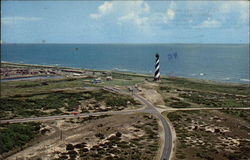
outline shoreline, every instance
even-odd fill
[[[142,110],[149,115],[143,118],[152,119],[152,116],[158,117],[162,125],[162,130],[156,130],[154,134],[152,128],[150,133],[160,136],[160,141],[163,142],[163,147],[154,146],[154,148],[164,152],[154,152],[160,155],[162,159],[180,156],[179,148],[182,148],[175,142],[181,138],[177,124],[188,124],[192,127],[194,125],[191,120],[203,121],[204,117],[208,125],[212,127],[211,118],[215,121],[216,126],[220,126],[218,120],[226,120],[227,115],[223,116],[224,112],[234,112],[244,114],[243,117],[246,117],[249,108],[243,108],[250,105],[247,100],[249,93],[249,87],[238,84],[227,84],[219,82],[214,82],[202,80],[163,76],[160,82],[153,82],[153,75],[139,75],[127,72],[89,71],[82,69],[77,70],[73,68],[67,69],[60,69],[53,66],[43,66],[24,64],[2,63],[3,71],[14,70],[32,70],[55,71],[56,75],[60,75],[63,70],[69,74],[77,72],[88,75],[92,75],[92,77],[85,80],[80,76],[72,80],[64,74],[62,74],[64,78],[60,80],[25,81],[23,82],[19,81],[12,83],[2,83],[1,95],[3,106],[9,106],[6,108],[2,108],[2,117],[10,123],[20,123],[32,121],[44,124],[52,129],[56,129],[61,130],[61,128],[55,128],[46,124],[47,120],[56,121],[61,118],[60,125],[68,122],[78,124],[79,117],[89,117],[107,114],[118,114],[117,117],[121,114],[128,114]],[[34,148],[33,144],[20,153],[18,149],[16,153],[11,155],[14,159],[19,155],[25,157],[30,154],[29,150],[36,155],[42,156],[39,149]],[[176,117],[171,116],[172,113],[182,114],[185,110],[189,118],[182,116],[182,123],[178,123]],[[138,121],[137,116],[131,115],[124,120],[122,124],[133,117],[137,118],[132,121],[139,124],[129,127],[131,128],[143,123],[142,121]],[[102,78],[104,82],[99,85],[90,83],[93,78]],[[111,125],[118,126],[113,119],[107,124],[102,118],[100,122],[106,126]],[[117,108],[116,104],[111,103],[109,107],[108,101],[120,103],[127,107]],[[215,131],[211,132],[210,136],[218,136],[224,127],[220,127],[219,132]],[[71,133],[71,127],[68,133],[72,136],[78,137],[78,133]],[[93,131],[91,126],[90,130],[84,130],[98,134],[99,130]],[[112,81],[105,80],[106,76],[112,76]],[[125,98],[130,95],[135,101]],[[106,137],[110,137],[114,133],[108,133]],[[66,117],[74,120],[64,121]],[[88,86],[94,88],[94,90],[88,90]],[[144,123],[150,126],[156,123]],[[57,144],[48,143],[48,145],[57,146]],[[192,133],[184,132],[191,137]],[[222,125],[226,127],[228,120]],[[203,132],[209,134],[204,127]],[[199,143],[193,146],[199,148]],[[198,117],[199,113],[203,114],[202,117]],[[124,95],[124,104],[121,99]],[[132,95],[129,88],[132,87]],[[212,116],[219,112],[216,117]],[[98,126],[96,122],[92,125]],[[136,104],[141,108],[137,109]],[[192,115],[189,115],[190,111],[192,111]],[[213,141],[215,146],[217,141]],[[90,138],[89,133],[86,137]],[[73,140],[68,143],[74,143]],[[59,150],[58,153],[64,153]],[[27,140],[26,144],[30,144]],[[217,118],[222,116],[222,119]],[[235,131],[238,133],[236,127]]]
[[[250,45],[248,42],[240,43],[164,43],[160,42],[148,43],[70,43],[64,42],[66,43],[2,43],[0,44],[7,45],[33,45],[37,44],[42,45],[48,45],[53,44],[51,45],[58,44],[56,45],[61,44],[63,45],[68,44],[73,45],[71,44],[82,45]]]
[[[13,62],[1,61],[1,66],[2,64],[13,65],[31,67],[51,68],[62,69],[68,69],[81,70],[93,72],[110,72],[127,75],[132,76],[138,76],[148,78],[153,78],[153,74],[139,73],[127,71],[111,70],[103,70],[93,69],[81,68],[73,67],[61,66],[47,65],[33,64],[19,63]],[[194,82],[205,83],[221,85],[240,86],[246,86],[250,87],[250,79],[246,79],[246,81],[234,82],[213,80],[205,79],[193,78],[181,76],[173,76],[161,75],[161,78],[164,79],[179,79],[186,80]],[[1,80],[3,80],[2,77]]]

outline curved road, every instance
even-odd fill
[[[172,149],[172,136],[170,127],[168,123],[165,118],[161,115],[161,113],[157,111],[153,105],[144,98],[141,96],[137,94],[132,94],[134,98],[138,99],[141,102],[146,106],[143,108],[138,109],[134,110],[114,111],[106,112],[86,113],[79,114],[75,115],[64,115],[50,116],[42,117],[26,118],[16,119],[4,120],[0,120],[0,124],[3,123],[20,123],[34,121],[40,121],[53,120],[67,118],[85,117],[92,116],[108,115],[119,114],[124,114],[140,112],[149,113],[154,115],[159,118],[163,126],[164,136],[164,145],[161,157],[161,160],[168,160],[170,157]],[[109,87],[105,87],[102,89],[112,92],[126,94],[132,96],[128,92],[122,91],[118,89]]]
[[[172,135],[170,126],[167,121],[161,114],[161,113],[157,111],[153,105],[144,98],[139,95],[134,95],[134,97],[135,97],[145,104],[147,106],[144,110],[144,112],[152,114],[158,117],[160,120],[163,126],[164,136],[164,145],[161,157],[160,159],[163,160],[169,160],[170,158],[171,153],[172,149]]]
[[[134,97],[140,101],[146,106],[144,110],[142,111],[144,112],[152,114],[159,118],[163,126],[164,138],[164,145],[162,153],[160,160],[169,160],[170,158],[171,153],[172,149],[172,135],[170,126],[166,119],[162,116],[160,112],[157,110],[156,109],[153,104],[152,104],[143,97],[137,94],[133,94],[134,93],[134,89],[132,93],[133,96]],[[127,92],[121,91],[118,89],[109,87],[105,87],[102,89],[109,91],[119,93],[128,94]]]
[[[132,94],[132,96],[141,102],[146,106],[143,108],[132,110],[115,111],[103,112],[89,113],[85,113],[74,115],[60,115],[54,116],[40,117],[28,118],[16,119],[4,120],[0,120],[0,124],[5,123],[20,123],[34,121],[42,121],[69,118],[85,117],[92,116],[108,115],[119,114],[125,114],[141,112],[148,113],[152,114],[159,118],[163,126],[164,136],[164,140],[162,154],[160,160],[169,160],[171,155],[172,149],[172,135],[170,126],[168,122],[155,107],[155,106],[148,101],[143,97],[137,94]],[[126,94],[131,96],[131,93],[126,92],[115,88],[107,87],[102,88],[107,91],[118,93]],[[186,108],[182,109],[168,109],[169,111],[184,110],[204,110],[221,109],[225,109],[223,108]],[[240,109],[249,110],[250,108],[234,108],[236,109]]]

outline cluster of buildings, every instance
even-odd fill
[[[91,83],[94,84],[101,83],[104,81],[99,77],[97,78],[92,80]],[[112,76],[107,76],[106,79],[106,81],[112,81],[113,80]]]
[[[94,84],[103,82],[104,78],[107,81],[111,81],[112,79],[111,74],[112,73],[103,71],[104,72],[91,71],[87,71],[73,69],[69,69],[49,68],[32,68],[20,67],[16,67],[2,66],[0,69],[1,80],[2,79],[17,79],[30,77],[45,76],[53,76],[55,75],[65,77],[79,77],[77,78],[84,77],[90,77],[94,78],[91,82]]]
[[[55,71],[43,69],[37,69],[21,68],[14,68],[2,67],[4,68],[0,68],[0,71],[1,79],[17,77],[35,76],[42,75],[55,75],[56,73]]]

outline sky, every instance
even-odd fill
[[[59,1],[49,1],[1,1],[1,42],[4,43],[249,43],[249,1],[152,1]]]

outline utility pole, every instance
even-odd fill
[[[62,139],[62,131],[61,129],[60,136],[61,141]]]

